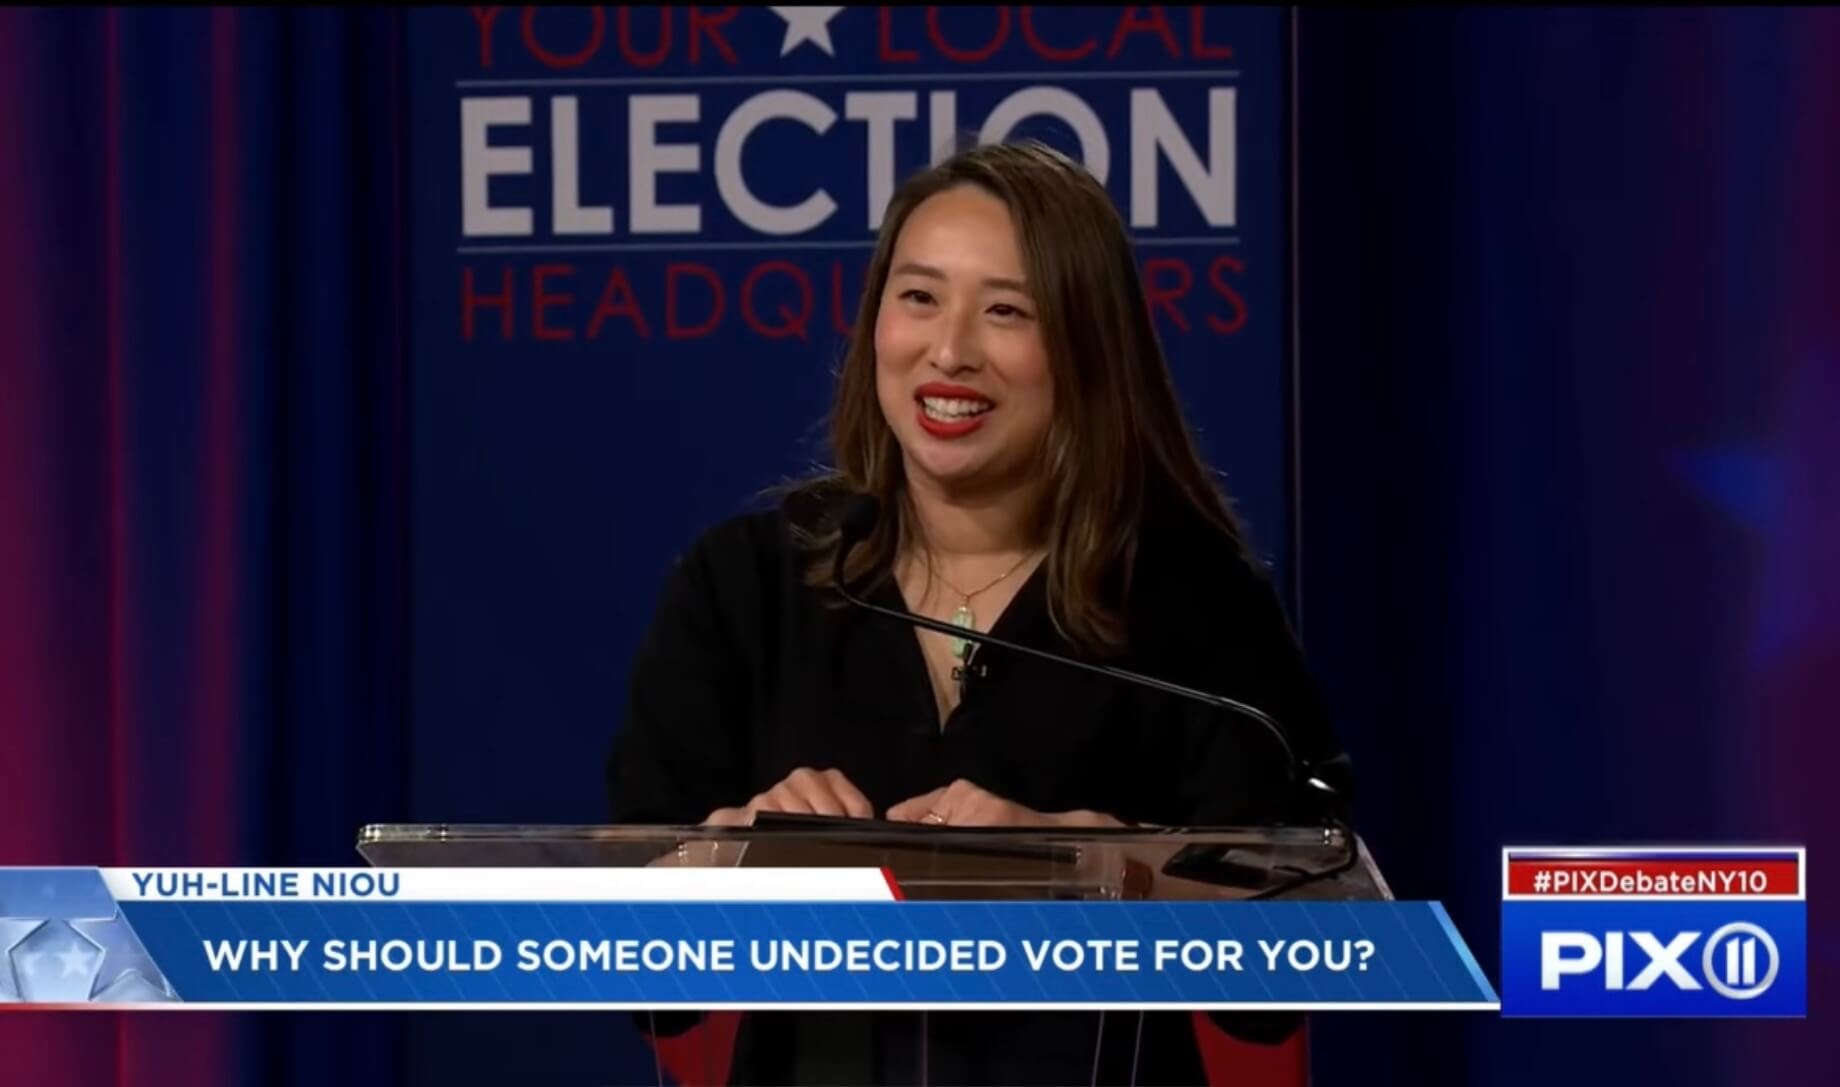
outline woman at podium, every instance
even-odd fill
[[[1072,658],[1103,663],[1252,704],[1280,723],[1296,755],[1317,767],[1338,765],[1339,748],[1272,584],[1189,434],[1154,330],[1127,231],[1104,188],[1076,162],[1040,144],[972,148],[911,178],[889,202],[829,419],[832,470],[780,490],[770,508],[724,521],[696,540],[673,569],[635,665],[627,712],[609,767],[613,819],[624,823],[744,823],[763,812],[1002,826],[1229,825],[1301,818],[1282,747],[1253,723],[1211,706],[1060,664],[912,627],[844,602],[834,584],[844,509],[865,494],[879,513],[842,557],[843,576],[862,599]],[[1202,1081],[1187,1016],[1146,1016],[1143,1037],[1095,1046],[1094,1014],[931,1015],[928,1038],[932,1082],[1105,1082],[1108,1061],[1136,1058],[1136,1083]],[[810,1075],[811,1016],[752,1016],[736,1051],[736,1082],[779,1082]],[[885,1016],[888,1053],[901,1050],[905,1016]]]

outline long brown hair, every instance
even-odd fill
[[[852,585],[868,574],[886,577],[912,529],[901,450],[877,397],[875,327],[896,241],[908,216],[929,197],[962,185],[975,185],[1005,203],[1017,229],[1025,271],[1055,383],[1054,414],[1042,451],[1043,507],[1035,514],[1045,548],[1049,612],[1059,632],[1084,651],[1107,655],[1125,646],[1122,606],[1150,494],[1157,491],[1188,507],[1242,551],[1244,534],[1193,443],[1153,326],[1128,233],[1107,192],[1079,163],[1037,141],[973,147],[913,176],[895,192],[888,205],[839,377],[829,424],[833,469],[792,489],[813,497],[844,490],[875,495],[884,512],[870,536],[852,550],[845,573]],[[808,583],[830,586],[837,527],[822,523],[802,537],[811,554]]]

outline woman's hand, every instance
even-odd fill
[[[947,786],[917,796],[890,807],[887,816],[889,820],[937,825],[1002,827],[1030,826],[1063,828],[1100,827],[1120,827],[1126,825],[1111,816],[1085,809],[1058,813],[1042,813],[996,795],[966,779],[960,779]]]
[[[716,809],[704,821],[706,825],[739,826],[751,825],[756,813],[765,812],[870,818],[874,809],[864,795],[841,772],[834,769],[818,770],[801,766],[767,791],[755,796],[746,806]]]

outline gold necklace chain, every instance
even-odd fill
[[[1034,552],[1025,553],[1016,563],[985,585],[972,592],[966,592],[960,589],[935,568],[931,560],[930,553],[923,551],[923,559],[930,574],[936,577],[967,604],[976,596],[986,592],[1013,574],[1034,557]]]
[[[1034,552],[1025,553],[1016,563],[990,582],[973,592],[967,593],[960,589],[935,569],[929,551],[922,550],[922,556],[930,576],[936,577],[949,589],[961,597],[961,602],[950,620],[955,626],[976,630],[976,617],[970,606],[973,598],[989,590],[1013,574],[1035,556]],[[952,655],[961,663],[954,671],[954,676],[960,684],[961,696],[965,679],[965,667],[969,665],[973,644],[968,639],[953,638]]]

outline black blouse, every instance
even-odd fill
[[[975,655],[982,667],[942,728],[915,628],[847,605],[830,592],[807,587],[790,527],[827,515],[818,500],[794,498],[774,510],[732,518],[705,534],[675,566],[636,661],[628,711],[608,768],[614,822],[697,824],[716,808],[745,804],[799,767],[840,770],[877,810],[962,778],[1039,812],[1092,809],[1127,821],[1171,825],[1227,825],[1293,818],[1281,751],[1259,725],[1210,706],[985,645]],[[1191,512],[1165,501],[1143,523],[1125,614],[1128,649],[1113,665],[1256,705],[1284,725],[1299,756],[1316,764],[1338,757],[1340,750],[1269,578],[1245,559],[1236,544]],[[933,1081],[1090,1082],[1097,1014],[930,1016]],[[737,1052],[736,1082],[772,1082],[821,1074],[792,1053],[810,1016],[756,1015]],[[1106,1065],[1135,1051],[1162,1067],[1140,1067],[1137,1082],[1200,1081],[1200,1068],[1185,1016],[1149,1015],[1143,1042],[1121,1035]],[[1018,591],[991,631],[1014,642],[1078,656],[1048,618],[1044,565]],[[907,1028],[889,1026],[874,1075],[900,1078]],[[893,578],[883,578],[870,598],[889,607],[905,608]],[[1136,1026],[1136,1015],[1115,1014],[1106,1034]]]

